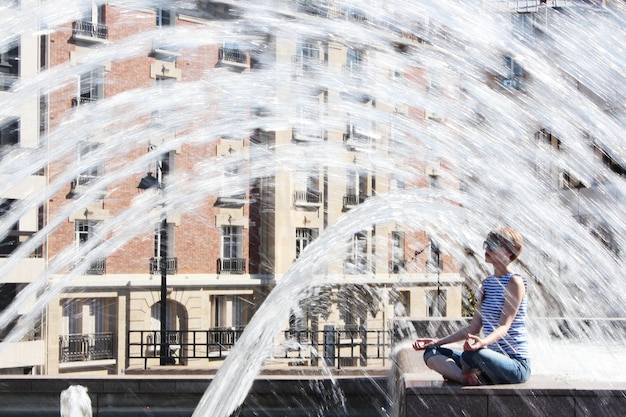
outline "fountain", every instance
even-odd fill
[[[39,193],[29,194],[11,206],[0,220],[0,230],[5,236],[17,220],[55,195],[92,165],[107,160],[107,173],[69,202],[0,266],[0,278],[41,245],[75,211],[99,199],[103,189],[136,177],[166,154],[186,145],[211,145],[222,137],[240,137],[245,132],[289,131],[296,124],[304,131],[341,131],[346,112],[356,120],[373,122],[388,139],[385,149],[366,147],[350,160],[343,157],[346,144],[325,141],[306,146],[290,143],[275,147],[263,140],[249,148],[247,175],[223,176],[240,156],[200,159],[188,172],[171,171],[166,192],[138,194],[127,208],[105,222],[97,233],[110,239],[89,241],[77,251],[69,244],[0,314],[0,328],[11,328],[0,345],[0,351],[23,338],[49,303],[83,274],[96,260],[110,256],[154,227],[160,217],[152,207],[168,206],[168,215],[191,214],[208,196],[218,195],[225,185],[240,190],[255,181],[323,166],[331,178],[358,165],[407,185],[430,179],[431,187],[384,188],[331,223],[303,252],[258,310],[198,404],[194,416],[231,416],[245,399],[289,313],[300,308],[302,295],[318,287],[342,284],[343,275],[326,273],[350,251],[347,242],[360,231],[395,224],[407,230],[423,230],[435,242],[445,242],[445,250],[472,287],[486,274],[478,252],[485,233],[497,224],[508,224],[521,230],[527,241],[519,267],[531,280],[530,302],[534,373],[562,378],[624,381],[613,365],[624,358],[624,246],[624,88],[625,55],[621,52],[625,14],[623,4],[600,5],[582,1],[467,1],[425,2],[415,9],[400,1],[226,1],[218,4],[239,11],[234,18],[199,27],[177,26],[166,33],[151,31],[94,50],[84,63],[50,68],[14,84],[9,95],[0,95],[0,122],[10,117],[15,109],[100,64],[153,53],[153,41],[179,49],[203,47],[222,42],[224,38],[249,46],[257,69],[245,75],[221,70],[207,79],[131,89],[87,106],[80,106],[45,137],[45,147],[21,147],[2,152],[0,173],[10,185],[20,183],[34,172],[64,160],[86,136],[107,137],[106,145],[94,150],[87,159],[67,166]],[[304,38],[328,39],[353,51],[367,51],[368,58],[358,77],[342,68],[318,67],[313,76],[293,77],[291,66],[272,57],[267,36],[290,39],[296,34]],[[24,0],[22,9],[8,6],[1,13],[0,46],[19,33],[24,36],[54,28],[80,15],[89,1],[49,1],[36,7]],[[215,12],[215,1],[176,1],[178,8],[204,18]],[[342,101],[321,115],[313,100],[322,91],[341,91]],[[147,153],[142,150],[153,130],[179,133]],[[159,7],[172,2],[131,0],[121,2],[128,10]],[[203,120],[210,106],[220,105],[210,126],[188,124]],[[133,121],[150,118],[158,112],[158,125],[138,129]],[[427,78],[415,77],[415,68],[430,71]],[[415,109],[423,109],[423,118],[412,117]],[[424,176],[424,165],[432,166],[433,174]],[[373,300],[381,296],[372,285]],[[603,354],[589,358],[590,349]],[[146,97],[139,106],[135,97]],[[365,273],[360,283],[372,278]]]

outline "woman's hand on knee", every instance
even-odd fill
[[[478,336],[476,335],[468,334],[464,344],[463,349],[465,351],[475,351],[480,349],[486,346],[482,339]]]
[[[427,347],[435,344],[436,343],[436,339],[428,338],[420,338],[415,340],[412,346],[414,350],[423,350],[427,348]]]

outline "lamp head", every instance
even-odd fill
[[[146,176],[141,179],[139,184],[137,188],[142,191],[151,188],[160,188],[160,186],[159,182],[156,177],[153,176],[152,172],[148,172]]]

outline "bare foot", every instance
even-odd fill
[[[480,379],[481,371],[479,370],[475,370],[475,369],[463,374],[463,384],[466,385],[474,386],[481,385],[482,383]]]

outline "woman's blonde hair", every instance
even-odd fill
[[[500,245],[507,249],[511,253],[510,260],[511,262],[517,259],[521,253],[523,248],[523,238],[518,231],[510,227],[499,227],[492,230],[487,236],[487,241]]]

